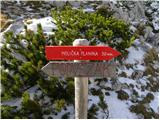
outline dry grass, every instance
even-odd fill
[[[12,20],[7,17],[8,16],[2,13],[0,13],[0,30],[1,32],[5,30],[5,28],[6,28],[14,21]]]

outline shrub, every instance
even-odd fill
[[[20,34],[15,35],[11,32],[9,32],[5,33],[5,42],[1,49],[1,53],[2,57],[1,62],[2,65],[1,70],[2,75],[1,78],[1,82],[5,91],[2,94],[2,100],[10,99],[14,97],[22,97],[23,93],[29,88],[38,84],[39,87],[42,91],[44,95],[48,95],[52,99],[53,103],[56,99],[69,99],[69,100],[66,101],[70,101],[71,98],[67,97],[66,96],[66,92],[68,91],[68,87],[64,90],[64,82],[60,81],[58,78],[45,76],[45,74],[41,72],[41,69],[47,62],[44,51],[45,52],[44,48],[47,43],[46,37],[44,36],[42,28],[40,24],[36,27],[38,27],[36,34],[32,31],[28,30],[26,26],[25,27],[25,33],[24,35]],[[21,111],[23,115],[24,118],[32,117],[36,118],[37,117],[39,118],[42,117],[37,114],[39,113],[35,113],[35,115],[30,115],[35,112],[37,111],[35,109],[31,109],[23,104],[23,108]],[[31,103],[29,104],[34,104],[36,107],[37,102],[35,103],[31,100],[27,100],[29,101],[25,104]],[[73,88],[73,84],[68,83],[70,84],[67,86],[72,86],[69,91],[71,92]],[[27,44],[26,46],[22,44],[24,39],[25,40]],[[17,116],[15,117],[19,117],[23,118],[21,116]],[[67,95],[70,96],[69,92]],[[54,41],[53,44],[56,45]],[[25,116],[25,114],[28,115],[28,116]]]
[[[92,94],[92,95],[96,96],[94,95],[102,95],[103,94],[101,90],[101,89],[96,90],[95,88],[91,88],[90,90]]]
[[[68,78],[70,79],[66,79],[67,85],[65,91],[66,89],[66,93],[65,98],[67,98],[67,101],[70,103],[74,104],[75,92],[74,94],[75,90],[74,83],[74,79],[72,78]]]
[[[130,97],[129,96],[125,91],[121,90],[115,92],[119,93],[118,94],[118,98],[122,100],[126,100]]]
[[[117,19],[111,16],[107,18],[98,13],[100,12],[94,13],[86,13],[81,9],[73,9],[69,6],[65,6],[64,8],[59,11],[57,9],[53,10],[52,11],[52,15],[55,20],[56,20],[56,24],[58,28],[55,32],[54,40],[57,41],[58,44],[60,40],[61,42],[62,40],[62,44],[67,45],[72,45],[72,43],[75,39],[80,38],[84,38],[88,39],[91,43],[93,45],[95,45],[97,40],[98,41],[104,42],[110,46],[115,48],[121,52],[124,52],[125,48],[129,47],[134,40],[135,38],[129,31],[129,25],[125,23],[125,22],[121,20],[117,20]],[[117,40],[116,38],[122,38],[122,41]]]
[[[43,113],[43,114],[48,115],[51,113],[50,109],[48,108],[44,110]]]
[[[141,101],[139,102],[144,104],[145,103],[150,103],[152,99],[153,100],[154,99],[154,95],[152,93],[148,93],[145,98]]]
[[[140,114],[142,114],[144,117],[144,119],[151,119],[156,118],[157,119],[158,118],[157,113],[156,113],[151,109],[148,111],[144,104],[140,104],[140,103],[136,105],[132,105],[130,108],[130,111],[135,113],[139,115]]]
[[[109,117],[108,105],[107,104],[104,99],[104,95],[102,94],[103,95],[99,95],[99,97],[100,101],[99,101],[98,105],[103,111],[107,120],[108,116]]]
[[[1,118],[4,119],[14,119],[14,116],[16,116],[17,112],[15,109],[16,109],[16,105],[15,107],[8,106],[6,105],[2,105],[1,108]]]
[[[41,67],[47,63],[46,59],[44,54],[45,38],[42,32],[42,29],[40,25],[38,25],[38,32],[34,33],[26,29],[25,30],[25,35],[20,35],[22,34],[15,35],[11,32],[9,32],[5,33],[5,39],[6,41],[2,47],[1,50],[2,60],[1,58],[2,68],[2,83],[4,87],[4,89],[8,91],[4,93],[4,97],[6,94],[12,97],[20,97],[22,94],[27,88],[35,85],[39,79],[44,79],[44,77],[39,72]],[[24,46],[22,43],[23,40],[26,40],[28,45]],[[8,72],[5,71],[7,68]],[[3,101],[3,96],[2,99]]]
[[[56,100],[55,103],[55,107],[56,111],[60,112],[61,110],[65,105],[65,100],[63,99],[59,100]]]
[[[27,117],[30,116],[26,114],[32,114],[35,116],[32,118],[42,118],[42,109],[38,102],[31,100],[30,97],[29,93],[25,92],[24,93],[22,97],[22,114],[25,114],[23,115]]]
[[[104,99],[104,95],[101,95],[99,96],[100,102],[97,104],[104,110],[108,108],[108,106],[105,102]]]
[[[88,117],[87,115],[88,119],[96,119],[96,115],[97,113],[96,112],[100,109],[94,104],[92,104],[92,105],[88,111]]]
[[[145,76],[152,75],[150,76],[155,76],[156,75],[155,70],[152,65],[148,65],[145,70],[144,73]]]
[[[147,66],[153,63],[153,62],[158,60],[158,52],[154,49],[156,48],[153,48],[149,50],[148,51],[145,55],[144,57],[144,61]]]

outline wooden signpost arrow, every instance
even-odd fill
[[[78,119],[87,119],[88,99],[88,77],[115,77],[116,75],[116,65],[112,63],[102,62],[88,62],[88,60],[110,60],[115,57],[119,56],[121,53],[107,46],[89,46],[88,47],[89,43],[86,39],[77,39],[73,42],[73,46],[47,46],[45,47],[47,60],[74,60],[74,62],[60,61],[55,61],[50,62],[42,68],[42,71],[51,76],[55,76],[60,77],[60,76],[67,77],[74,77],[75,81],[75,118]]]
[[[63,76],[64,77],[114,77],[117,75],[115,74],[116,68],[115,70],[116,66],[114,63],[100,62],[65,62],[67,61],[59,62],[60,61],[52,62],[54,61],[50,62],[42,68],[43,71],[50,76],[54,76],[59,77]]]

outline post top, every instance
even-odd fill
[[[85,46],[89,45],[89,41],[86,39],[75,39],[73,43],[73,46]]]

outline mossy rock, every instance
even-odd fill
[[[121,90],[115,92],[119,95],[118,96],[117,95],[118,99],[122,100],[126,100],[130,97],[129,96],[125,91]]]

